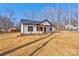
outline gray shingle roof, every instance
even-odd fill
[[[25,19],[21,19],[21,23],[28,25],[36,25],[40,24],[45,21],[47,21],[50,25],[55,26],[52,24],[46,19],[42,21],[31,20]]]
[[[39,21],[31,20],[25,19],[21,19],[21,21],[23,24],[32,25],[39,24],[41,22]]]

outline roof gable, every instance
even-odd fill
[[[42,21],[38,24],[47,25],[53,25],[46,19]]]
[[[46,21],[39,24],[46,25],[51,25]]]

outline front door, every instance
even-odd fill
[[[46,27],[44,27],[44,32],[46,32]]]

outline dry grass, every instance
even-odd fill
[[[58,56],[56,55],[61,56],[62,55],[63,56],[67,56],[74,55],[72,56],[79,55],[79,33],[75,32],[60,32],[62,33],[57,33],[48,37],[44,39],[34,43],[27,46],[25,46],[19,49],[15,50],[15,51],[8,54],[6,55],[14,55],[12,56],[17,55],[21,56],[24,55],[30,55],[45,56],[52,56],[50,55],[54,56]],[[45,35],[30,35],[17,37],[18,34],[19,36],[19,33],[9,33],[7,34],[1,34],[0,37],[0,52],[6,51],[13,48],[20,46],[26,43],[31,42],[35,40],[39,39],[48,35],[49,34]],[[39,49],[38,48],[44,44],[44,43],[48,41],[49,40],[50,40],[46,45]],[[55,36],[56,36],[55,38],[51,38]],[[38,50],[35,52],[33,51]]]
[[[46,47],[45,46],[43,50],[40,50],[40,52],[38,52],[34,55],[39,55],[52,56],[50,55],[57,56],[75,56],[79,55],[79,33],[73,32],[64,32],[59,36],[57,36],[54,40],[50,41]]]
[[[45,35],[29,35],[23,36],[19,36],[18,37],[19,33],[8,33],[4,34],[1,34],[0,37],[0,53],[3,53],[1,52],[6,51],[16,47],[20,46],[24,44],[38,39],[44,37],[48,35],[49,34]]]

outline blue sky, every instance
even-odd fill
[[[7,8],[11,10],[15,11],[14,17],[17,19],[18,22],[21,18],[26,18],[24,15],[24,11],[29,11],[33,10],[34,11],[35,10],[37,12],[41,11],[43,8],[47,7],[54,8],[54,9],[58,8],[58,6],[63,9],[66,10],[68,10],[68,4],[66,3],[57,4],[59,3],[55,4],[57,3],[50,3],[52,4],[48,3],[3,3],[1,4],[0,2],[0,11],[4,10],[4,8]],[[77,8],[77,4],[72,4],[74,3],[70,4],[71,8],[70,6],[71,10],[73,10]]]

